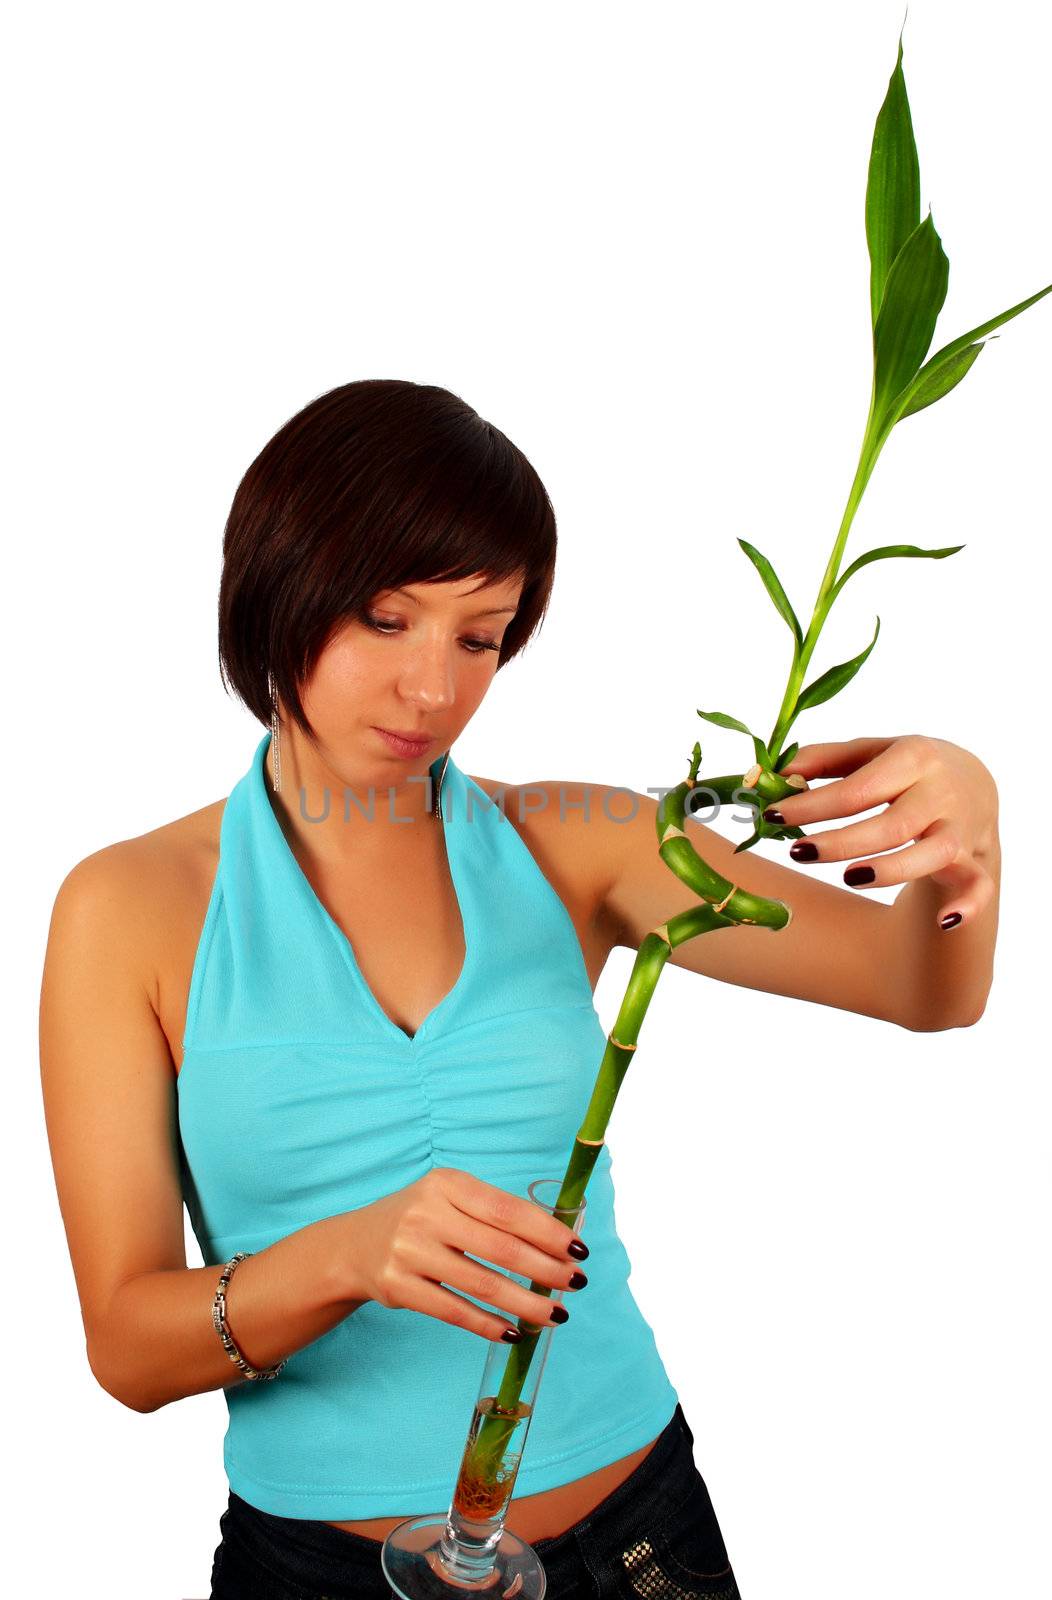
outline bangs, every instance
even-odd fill
[[[418,583],[464,581],[479,574],[481,585],[521,577],[523,587],[518,611],[504,632],[497,670],[519,653],[544,619],[554,576],[557,522],[545,487],[527,458],[503,433],[447,389],[399,380],[361,380],[324,394],[288,421],[261,451],[238,486],[224,532],[220,606],[220,668],[224,681],[264,725],[270,721],[270,675],[279,697],[305,732],[311,733],[299,695],[333,629],[350,617],[360,616],[378,592]]]

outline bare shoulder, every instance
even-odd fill
[[[549,880],[565,900],[586,911],[590,921],[605,916],[606,896],[620,869],[616,847],[618,795],[624,811],[623,791],[596,782],[560,779],[536,780],[516,785],[485,778],[473,779],[490,797],[501,803],[505,818],[514,825]]]
[[[225,799],[143,833],[105,846],[77,862],[60,883],[52,914],[52,929],[103,940],[110,951],[126,957],[131,970],[137,972],[147,993],[156,1003],[161,975],[172,952],[180,948],[195,920],[202,921],[218,865],[219,831]]]
[[[175,972],[168,955],[176,950],[185,969],[188,951],[178,952],[179,935],[207,881],[210,857],[215,861],[220,804],[93,852],[71,868],[58,889],[48,935],[40,997],[40,1068],[47,1131],[59,1200],[81,1303],[89,1365],[106,1391],[139,1410],[126,1385],[125,1330],[115,1324],[110,1312],[123,1285],[144,1272],[185,1268],[183,1209],[178,1161],[173,1006],[165,1026],[163,995]]]

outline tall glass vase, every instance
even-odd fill
[[[481,1591],[522,1600],[542,1600],[547,1588],[543,1565],[531,1546],[504,1526],[554,1326],[533,1324],[520,1317],[516,1322],[525,1335],[520,1345],[490,1341],[449,1510],[408,1519],[392,1530],[382,1545],[381,1563],[392,1592],[402,1600],[447,1599],[452,1591]],[[583,1197],[575,1207],[557,1207],[562,1179],[542,1177],[528,1186],[530,1200],[580,1234],[587,1205]],[[562,1289],[543,1289],[554,1303],[561,1303]],[[531,1280],[509,1272],[505,1274],[529,1288]]]

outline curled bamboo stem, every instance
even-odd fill
[[[776,930],[788,925],[792,914],[785,902],[754,895],[727,880],[699,856],[683,825],[685,801],[695,779],[701,751],[697,748],[688,777],[664,797],[657,811],[658,853],[673,872],[699,896],[700,903],[674,916],[646,934],[639,946],[621,1005],[607,1040],[591,1096],[572,1147],[554,1210],[578,1208],[605,1141],[606,1131],[621,1085],[637,1047],[639,1032],[664,967],[673,949],[701,934],[746,923]],[[511,1347],[494,1409],[483,1421],[470,1456],[461,1473],[485,1479],[498,1471],[505,1446],[517,1422],[517,1404],[543,1328],[519,1317],[520,1341]],[[531,1292],[550,1298],[551,1287],[532,1280]]]

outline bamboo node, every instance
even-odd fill
[[[624,1044],[612,1034],[608,1036],[609,1042],[621,1049],[627,1051],[634,1051],[638,1046],[634,1043],[628,1043]]]
[[[713,904],[712,909],[717,912],[722,912],[732,896],[736,892],[737,886],[732,884],[730,889],[724,898],[717,903]]]
[[[578,1134],[575,1138],[576,1143],[593,1147],[602,1145],[605,1141],[601,1139],[596,1140],[584,1138]]]
[[[669,945],[670,949],[672,948],[671,941],[668,934],[667,922],[649,930],[650,933],[660,938]]]
[[[753,788],[758,780],[763,770],[762,765],[756,762],[743,776],[742,785],[746,788]]]
[[[675,824],[668,823],[659,844],[663,844],[671,838],[687,838],[686,833]]]

